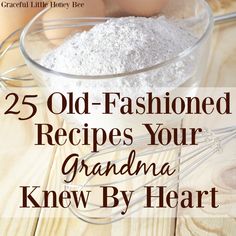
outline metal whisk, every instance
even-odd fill
[[[20,53],[19,48],[19,38],[21,33],[21,29],[18,30],[14,32],[5,39],[0,46],[0,88],[6,89],[8,87],[19,87],[23,88],[32,87],[38,86],[32,75],[29,71]]]
[[[154,177],[149,180],[144,180],[144,182],[140,184],[139,177],[144,177],[144,174],[140,174],[135,176],[129,176],[122,179],[115,179],[109,182],[105,179],[104,183],[93,184],[89,183],[94,179],[99,177],[95,176],[92,176],[87,179],[85,183],[74,183],[75,181],[69,184],[65,184],[65,188],[67,191],[74,190],[81,191],[84,189],[96,189],[102,186],[115,186],[121,184],[123,184],[137,180],[138,186],[133,188],[133,200],[125,216],[121,214],[125,207],[124,204],[119,205],[119,209],[116,209],[106,214],[107,209],[103,209],[97,204],[93,202],[89,202],[87,206],[90,209],[78,209],[72,205],[70,208],[73,214],[80,219],[86,222],[94,224],[107,224],[121,220],[125,217],[132,216],[143,208],[141,204],[146,200],[142,193],[144,186],[153,185],[158,185],[158,183],[167,186],[167,190],[170,190],[178,186],[182,180],[186,178],[190,174],[209,159],[215,154],[223,150],[226,144],[236,138],[236,126],[223,128],[212,130],[206,130],[201,134],[198,135],[197,140],[198,146],[194,147],[181,146],[181,152],[182,154],[178,155],[180,148],[174,145],[170,145],[167,147],[157,147],[139,148],[147,141],[147,137],[137,137],[132,149],[139,149],[136,158],[145,158],[145,163],[149,163],[151,157],[156,155],[156,160],[160,160],[164,157],[159,155],[162,153],[169,153],[173,151],[177,151],[174,158],[167,163],[173,164],[171,170],[179,170],[176,174],[167,178],[167,179],[161,175]],[[120,146],[121,147],[107,147],[103,149],[98,153],[88,154],[80,159],[88,162],[97,158],[104,159],[110,158],[118,153],[126,152],[126,151],[130,152],[131,148],[124,147]],[[127,160],[127,156],[112,161],[113,164],[121,164]],[[108,159],[107,161],[101,163],[101,164],[105,170]],[[157,190],[153,190],[152,192],[153,196]],[[67,175],[67,180],[69,180],[71,176]],[[79,172],[81,166],[79,166],[77,170]]]

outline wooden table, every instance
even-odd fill
[[[236,221],[234,217],[218,218],[212,216],[201,218],[185,218],[183,217],[171,218],[179,215],[177,211],[170,212],[169,218],[127,219],[111,225],[99,226],[87,224],[71,216],[69,211],[60,209],[51,211],[47,209],[37,210],[31,210],[30,217],[25,218],[16,206],[19,201],[19,186],[26,183],[30,185],[40,185],[46,188],[53,189],[61,185],[60,168],[67,149],[71,152],[71,147],[58,148],[46,146],[45,148],[34,146],[35,134],[32,128],[33,124],[35,123],[49,120],[59,127],[63,125],[63,121],[55,116],[46,113],[42,106],[39,105],[39,115],[34,119],[30,121],[20,122],[14,117],[1,116],[0,123],[0,200],[0,235],[4,236],[51,235],[95,235],[99,236],[112,235],[149,235],[166,236],[179,235],[184,236],[191,235],[197,235],[201,236],[210,235],[223,235],[232,236],[236,235]],[[203,84],[208,86],[231,87],[236,87],[236,25],[234,22],[215,27],[208,72]],[[224,154],[224,159],[226,164],[222,165],[218,162],[215,163],[219,172],[219,176],[228,176],[229,184],[234,192],[236,189],[236,153],[234,148],[236,143],[231,145],[230,155]],[[216,14],[234,11],[236,11],[236,0],[209,0]],[[0,109],[0,114],[4,109],[7,104],[1,104]],[[10,212],[11,218],[4,217]],[[191,180],[194,182],[196,177]]]

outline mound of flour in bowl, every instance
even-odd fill
[[[196,42],[197,38],[190,33],[178,24],[171,20],[164,17],[155,18],[133,17],[123,17],[125,18],[111,19],[104,23],[94,26],[91,30],[76,34],[67,40],[61,45],[43,57],[41,61],[42,65],[53,70],[70,74],[81,75],[107,75],[131,72],[153,66],[169,59],[190,47]]]

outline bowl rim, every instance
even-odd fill
[[[155,70],[172,63],[186,56],[196,49],[205,39],[211,32],[214,25],[214,19],[211,7],[209,5],[205,0],[197,0],[204,6],[207,12],[208,18],[208,24],[205,31],[197,41],[190,47],[181,52],[175,56],[165,61],[159,63],[152,66],[130,72],[113,74],[103,75],[82,75],[66,73],[54,70],[46,67],[42,65],[30,57],[30,56],[25,47],[25,38],[29,30],[38,18],[52,8],[48,7],[43,10],[30,20],[30,21],[24,28],[21,33],[20,38],[20,43],[19,47],[22,55],[23,55],[24,59],[34,65],[38,69],[47,73],[62,77],[65,77],[71,79],[77,79],[81,80],[85,79],[89,80],[98,79],[109,79],[126,77],[143,73]],[[83,19],[92,20],[101,20],[112,19],[112,17],[82,17],[78,18],[72,18],[80,20],[78,19],[85,20]]]

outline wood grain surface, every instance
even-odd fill
[[[60,174],[60,169],[64,156],[72,151],[71,147],[67,146],[62,148],[48,147],[41,149],[34,146],[35,134],[32,128],[34,123],[50,120],[59,127],[63,125],[63,121],[55,116],[49,114],[39,105],[39,115],[33,120],[19,123],[16,117],[1,117],[0,124],[0,193],[1,197],[0,206],[0,236],[30,236],[34,235],[41,236],[58,236],[62,235],[71,236],[88,236],[92,235],[101,236],[131,235],[166,236],[199,236],[232,236],[236,235],[236,219],[232,217],[216,218],[209,213],[209,217],[200,218],[190,217],[177,217],[179,213],[177,210],[169,211],[167,217],[158,217],[130,219],[125,219],[119,222],[109,225],[104,225],[100,226],[88,224],[75,218],[69,210],[60,209],[52,210],[46,209],[29,211],[25,217],[15,206],[20,204],[21,199],[17,199],[19,189],[17,189],[26,179],[28,184],[36,185],[40,185],[47,189],[60,189],[62,181]],[[208,86],[231,87],[236,87],[236,23],[229,23],[215,27],[211,50],[211,54],[207,74],[202,84]],[[224,154],[224,166],[219,160],[215,162],[217,177],[216,179],[211,179],[211,171],[207,167],[207,162],[205,171],[209,173],[209,181],[217,182],[220,186],[221,181],[225,181],[231,191],[236,191],[236,159],[235,142],[230,150],[232,151]],[[236,11],[236,0],[208,0],[216,15],[228,12]],[[194,185],[197,175],[202,173],[197,173],[187,181]],[[0,109],[0,114],[5,108],[6,104],[1,104]],[[7,217],[5,206],[13,217]],[[167,161],[173,158],[173,153],[166,157]],[[186,124],[190,124],[194,121],[185,120]],[[6,96],[3,91],[0,96]],[[197,122],[201,123],[201,119]]]

